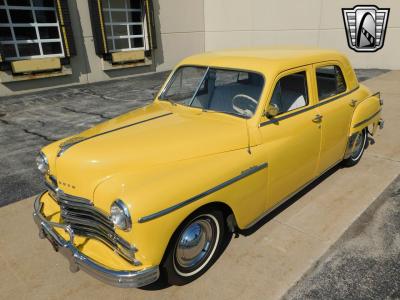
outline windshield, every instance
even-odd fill
[[[211,68],[192,66],[185,66],[179,68],[174,74],[159,99],[166,100],[183,105],[200,108],[207,111],[212,111],[231,114],[245,118],[249,118],[253,116],[257,108],[258,103],[264,83],[263,76],[252,72],[237,70],[230,70]]]

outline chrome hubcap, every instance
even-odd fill
[[[362,150],[364,142],[364,134],[363,132],[359,132],[356,137],[354,142],[353,151],[351,155],[352,158],[357,158],[358,156]]]
[[[205,219],[196,220],[187,227],[181,235],[176,249],[175,256],[177,264],[184,268],[191,268],[199,264],[207,255],[210,251],[212,242],[214,237],[213,229],[209,221]]]

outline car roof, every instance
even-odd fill
[[[319,62],[334,60],[340,61],[347,60],[345,56],[338,51],[330,49],[325,49],[314,47],[288,46],[280,47],[275,47],[249,48],[234,49],[212,52],[208,52],[188,57],[181,62],[180,65],[187,64],[201,65],[221,67],[244,69],[258,71],[263,73],[278,72],[292,68]]]

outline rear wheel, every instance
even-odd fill
[[[354,144],[353,149],[349,157],[345,159],[344,160],[343,162],[345,166],[353,166],[357,164],[360,161],[365,149],[366,144],[367,140],[367,129],[363,129],[362,131],[358,132],[354,138]]]
[[[208,270],[217,259],[221,251],[223,244],[227,237],[227,232],[223,212],[216,210],[209,212],[199,212],[193,215],[183,222],[174,235],[170,243],[166,258],[163,264],[163,270],[167,278],[168,283],[176,285],[183,285],[192,281],[200,276]]]

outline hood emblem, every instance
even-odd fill
[[[59,145],[59,150],[57,154],[57,157],[60,157],[67,149],[76,144],[86,139],[87,138],[83,137],[78,136],[69,139],[65,141]]]
[[[74,189],[76,188],[75,186],[65,182],[59,181],[58,182],[59,187],[61,184],[62,186]]]

